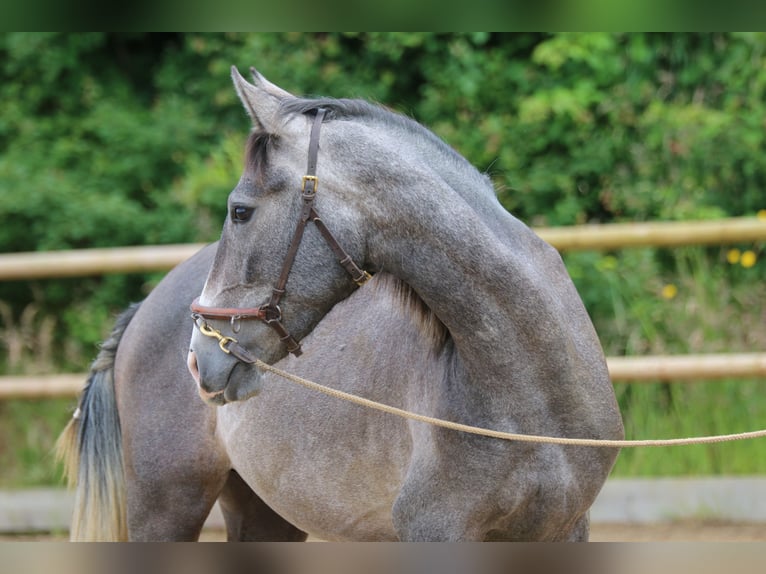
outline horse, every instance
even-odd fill
[[[77,411],[59,441],[70,482],[76,486],[72,539],[196,540],[212,505],[219,500],[230,540],[305,540],[308,534],[325,540],[444,541],[483,540],[586,541],[589,534],[589,510],[617,458],[618,449],[502,440],[441,428],[367,409],[293,384],[260,367],[266,363],[340,390],[422,414],[499,431],[566,437],[622,439],[623,426],[598,336],[557,251],[501,206],[489,178],[429,130],[408,117],[362,100],[297,97],[273,84],[252,68],[252,83],[231,68],[235,89],[252,123],[241,177],[228,199],[228,214],[219,240],[170,272],[141,304],[124,312],[94,362]]]

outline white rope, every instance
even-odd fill
[[[261,369],[272,373],[310,389],[363,406],[404,418],[463,432],[494,438],[527,442],[580,446],[621,448],[632,447],[649,447],[709,444],[766,437],[766,429],[734,434],[698,437],[651,440],[618,440],[554,437],[503,432],[466,425],[415,413],[367,399],[322,385],[287,372],[256,359],[254,364]]]

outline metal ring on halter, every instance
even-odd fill
[[[282,317],[281,308],[277,305],[275,306],[265,306],[261,308],[264,313],[263,321],[268,324],[277,322],[281,322]],[[275,317],[269,316],[273,313],[276,313]]]

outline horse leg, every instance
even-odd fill
[[[589,542],[590,526],[590,513],[586,512],[575,524],[574,528],[571,531],[567,540],[571,542]]]
[[[471,525],[470,521],[465,515],[465,507],[461,508],[460,502],[447,500],[442,494],[431,493],[412,486],[407,486],[401,491],[394,504],[392,511],[394,528],[400,541],[407,542],[446,542],[479,541],[483,540],[483,534],[478,528],[478,524]],[[467,504],[465,497],[461,502]]]
[[[300,530],[285,520],[275,512],[259,497],[252,490],[242,479],[236,471],[232,470],[220,496],[219,501],[226,525],[228,541],[305,541],[308,534]]]
[[[127,502],[128,536],[130,540],[150,541],[197,540],[204,522],[228,478],[230,462],[215,433],[216,410],[203,404],[195,395],[193,385],[182,385],[181,376],[169,373],[165,378],[162,368],[155,366],[151,370],[129,378],[119,377],[119,392]],[[169,384],[179,388],[175,393],[162,387]]]
[[[408,541],[588,541],[589,519],[587,508],[583,508],[578,485],[565,483],[562,479],[568,472],[567,466],[538,468],[527,461],[556,460],[552,453],[543,454],[535,449],[544,448],[555,450],[555,446],[531,447],[525,451],[514,445],[436,430],[419,430],[415,437],[415,447],[407,475],[392,508],[394,527],[400,539]],[[433,440],[424,440],[428,432]]]
[[[216,411],[202,403],[195,394],[193,385],[184,380],[183,373],[167,372],[157,363],[141,372],[135,364],[142,355],[126,353],[124,362],[118,365],[116,381],[123,441],[123,455],[126,491],[128,539],[140,541],[196,540],[211,509],[226,482],[230,465],[227,455],[215,435]],[[130,377],[126,373],[126,365],[130,366]]]
[[[394,526],[401,541],[555,541],[587,542],[589,538],[590,524],[588,511],[573,519],[565,513],[556,512],[561,507],[552,500],[543,501],[538,498],[537,493],[530,492],[528,498],[504,505],[503,499],[510,500],[500,491],[482,490],[477,479],[474,484],[459,484],[459,477],[445,473],[439,473],[410,480],[404,485],[393,507]]]
[[[152,480],[129,481],[127,487],[127,508],[129,541],[197,541],[203,526],[216,499],[217,489],[222,487],[222,482],[212,482],[200,479],[196,480],[186,477],[183,484],[170,484],[165,480],[152,481]]]
[[[121,422],[124,442],[123,453],[127,494],[127,522],[129,539],[137,541],[197,541],[204,522],[228,478],[230,463],[214,432],[216,411],[204,405],[194,396],[168,399],[160,393],[153,395],[129,392],[125,387],[122,394]],[[139,381],[142,385],[151,380],[148,376],[143,379],[131,379],[134,388]]]
[[[473,514],[482,514],[480,507],[484,502],[479,492],[469,484],[459,484],[463,479],[460,472],[450,472],[449,467],[444,468],[437,462],[439,458],[430,448],[415,449],[408,473],[395,501],[392,510],[392,517],[395,531],[401,541],[414,542],[436,541],[440,542],[479,541],[484,537],[480,522],[472,519]],[[453,465],[462,458],[450,458],[448,464]]]

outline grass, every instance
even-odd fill
[[[728,248],[687,248],[672,250],[632,249],[613,254],[575,253],[566,255],[565,261],[592,316],[607,355],[671,354],[766,351],[766,266],[759,246],[739,246],[736,252]],[[653,439],[726,434],[766,428],[766,396],[763,379],[658,383],[619,383],[615,388],[629,439]],[[70,417],[77,401],[71,399],[0,402],[0,488],[62,484],[51,453],[55,439]],[[766,440],[759,439],[712,445],[623,449],[612,474],[619,476],[743,475],[766,474]],[[23,327],[27,339],[35,336],[35,324],[41,341],[27,349],[14,348],[15,365],[4,364],[5,373],[30,372],[24,365],[35,365],[36,372],[56,372],[56,367],[33,356],[31,348],[56,348],[55,341],[49,341],[50,323],[30,313],[12,329],[7,319],[0,327],[0,342],[13,340]],[[105,323],[103,333],[112,326]]]
[[[20,400],[0,401],[0,470],[0,488],[30,487],[56,485],[62,484],[60,467],[55,462],[52,451],[55,441],[71,416],[76,405],[76,399]]]
[[[615,388],[626,428],[626,439],[658,439],[691,437],[738,433],[766,428],[766,399],[762,392],[763,382],[755,380],[725,380],[688,383],[617,384]],[[763,439],[757,439],[706,445],[622,449],[613,472],[614,476],[630,477],[649,476],[727,475],[751,475],[766,474],[766,444]]]

